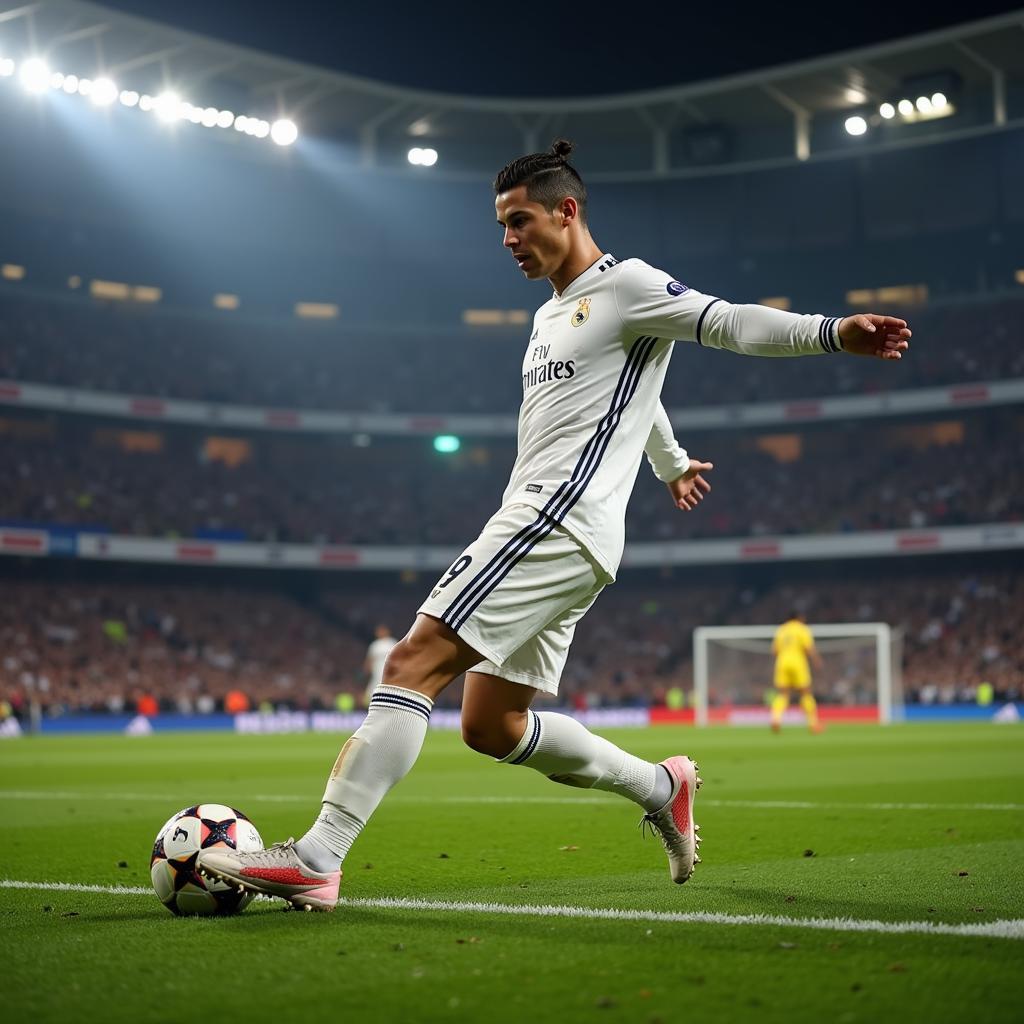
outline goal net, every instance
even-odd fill
[[[885,623],[834,623],[809,626],[823,663],[821,670],[812,666],[813,688],[823,719],[889,722],[902,719],[901,634]],[[748,626],[700,626],[693,631],[695,723],[768,724],[769,706],[773,694],[774,658],[770,647],[778,625],[756,625]],[[793,698],[785,721],[804,721],[798,699]]]

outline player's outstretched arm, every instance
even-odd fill
[[[870,356],[887,360],[899,360],[908,349],[912,333],[905,320],[894,317],[869,313],[847,316],[839,323],[838,332],[843,351],[853,354]]]

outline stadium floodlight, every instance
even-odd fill
[[[115,102],[119,95],[119,91],[115,83],[110,78],[102,77],[95,80],[93,83],[91,95],[91,102],[99,106],[107,106]]]
[[[222,128],[230,128],[233,124],[235,120],[235,115],[230,110],[224,110],[219,112],[217,119],[217,125]]]
[[[296,125],[290,119],[279,119],[274,122],[270,132],[272,140],[277,144],[281,146],[287,146],[293,144],[296,140],[298,136],[298,130]]]
[[[412,147],[407,154],[408,163],[415,165],[421,165],[423,161],[423,149],[419,147]]]
[[[269,122],[258,118],[255,123],[253,134],[258,138],[265,138],[270,134],[271,126]]]
[[[60,72],[54,72],[50,78],[50,87],[54,89],[61,89],[63,86],[65,78],[64,74]]]
[[[83,96],[90,96],[93,89],[93,83],[91,79],[85,78],[81,78],[78,82],[77,92]]]
[[[432,148],[425,148],[421,151],[422,153],[421,162],[423,166],[434,166],[437,162],[438,158],[438,154],[436,150]]]
[[[182,111],[182,119],[187,119],[193,124],[198,125],[202,123],[204,112],[203,108],[195,107],[190,104],[183,104]]]
[[[922,113],[929,113],[932,108],[931,98],[923,95],[918,97],[915,104],[918,111]]]
[[[866,121],[862,116],[856,115],[846,119],[845,124],[845,129],[847,133],[853,136],[857,136],[864,135],[867,131],[868,126]]]
[[[138,92],[131,90],[125,90],[120,93],[120,100],[121,104],[127,107],[133,107],[139,104],[140,100],[140,95]]]
[[[213,107],[208,107],[201,110],[200,122],[204,127],[211,128],[216,127],[218,122],[219,111]]]
[[[246,131],[249,119],[249,118],[244,115],[238,115],[234,120],[234,126],[235,130],[242,132]]]
[[[888,120],[893,118],[897,112],[895,108],[890,102],[885,102],[880,105],[879,112],[882,118]]]
[[[153,110],[162,122],[170,123],[183,117],[183,103],[179,96],[171,91],[163,92],[153,100]]]
[[[153,110],[154,100],[150,95],[146,94],[142,94],[139,99],[138,105],[140,110],[147,112]]]
[[[62,85],[63,91],[69,95],[75,94],[78,90],[79,80],[77,76],[73,74],[69,74],[64,76]]]
[[[50,72],[45,62],[39,58],[30,58],[21,65],[19,78],[24,89],[31,93],[37,94],[45,92],[50,83]]]
[[[934,92],[930,98],[932,106],[937,110],[941,110],[945,108],[948,101],[946,95],[941,92]]]
[[[914,104],[908,99],[905,98],[900,100],[897,106],[898,112],[906,118],[914,114]]]
[[[13,75],[15,70],[15,62],[10,58],[2,58],[0,61],[0,77],[9,77]]]

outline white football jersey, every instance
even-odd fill
[[[518,424],[518,454],[502,504],[527,503],[571,532],[613,579],[623,552],[625,511],[645,448],[661,479],[673,478],[658,467],[676,465],[680,476],[688,466],[685,454],[663,430],[652,429],[661,410],[659,397],[675,339],[754,355],[787,356],[840,351],[837,317],[793,314],[761,306],[734,305],[696,291],[636,258],[621,262],[606,254],[537,311],[522,368],[524,394]]]

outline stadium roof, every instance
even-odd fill
[[[69,74],[112,77],[120,87],[155,94],[171,88],[196,105],[218,105],[268,118],[292,117],[306,136],[344,143],[362,166],[408,169],[405,158],[409,146],[433,146],[443,155],[438,167],[424,173],[480,177],[517,153],[544,148],[554,135],[565,135],[585,145],[587,175],[592,179],[637,180],[698,175],[862,152],[866,149],[909,145],[1024,126],[1024,10],[922,35],[755,72],[650,91],[583,98],[481,98],[420,91],[320,68],[209,38],[79,0],[0,1],[0,57],[45,56],[51,67]],[[879,104],[937,93],[949,98],[949,117],[912,114],[912,121],[880,118]],[[844,121],[862,114],[869,129],[859,138],[846,133]]]

